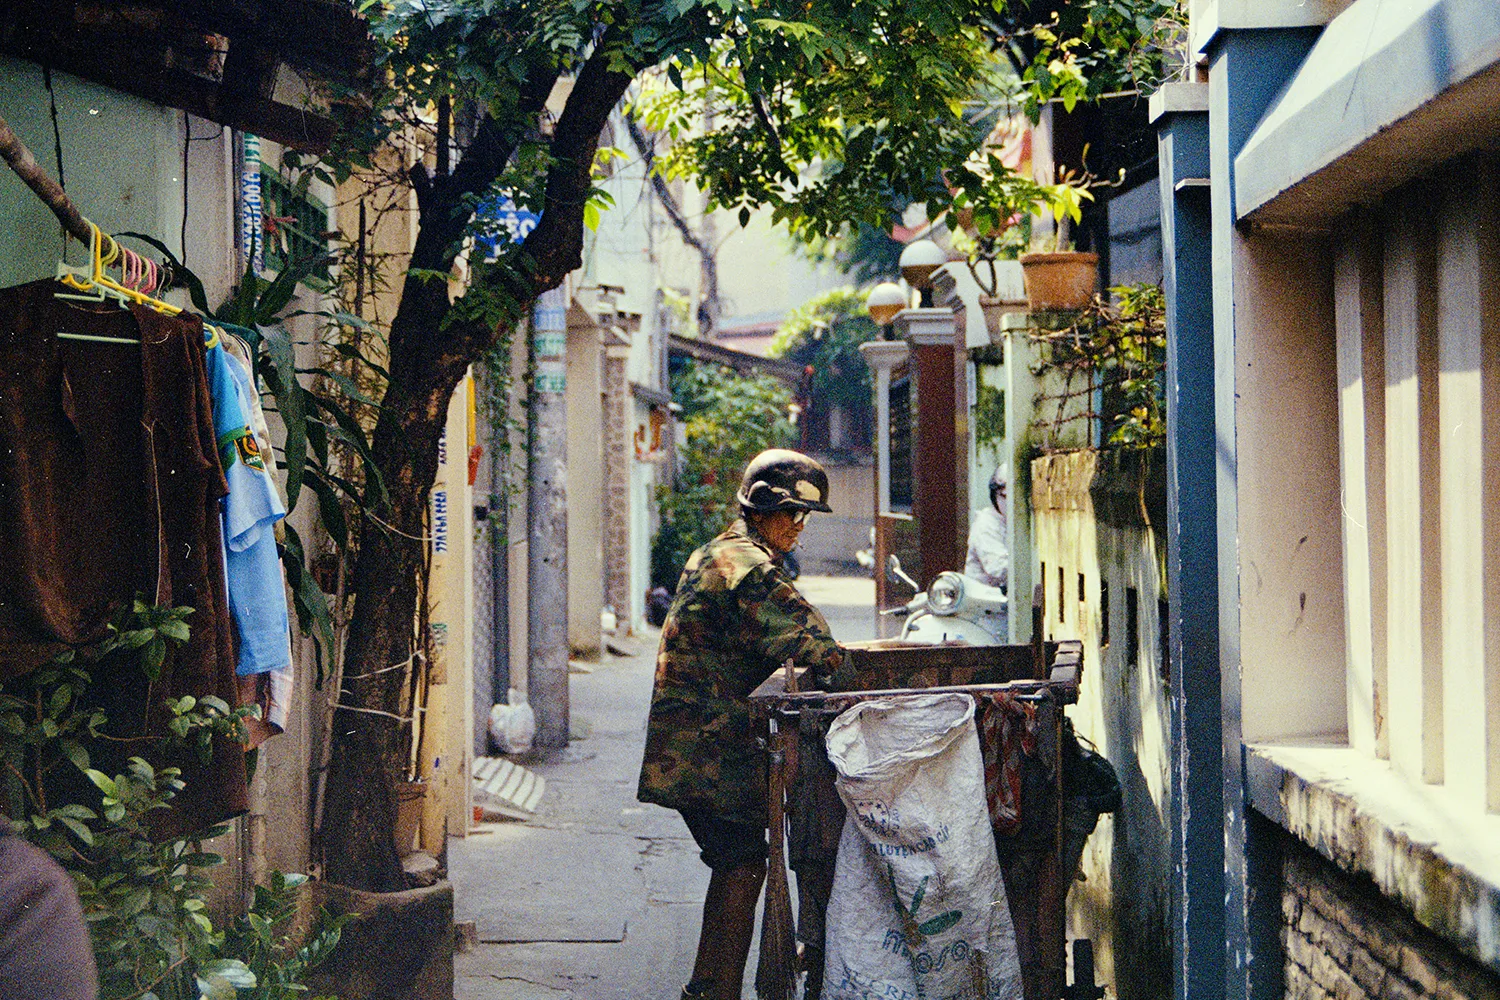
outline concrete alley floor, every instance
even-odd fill
[[[467,838],[450,840],[449,864],[456,895],[456,920],[477,923],[479,946],[455,958],[457,1000],[677,1000],[691,970],[709,874],[677,813],[634,800],[657,649],[655,633],[625,641],[633,656],[608,655],[588,673],[571,676],[571,710],[576,738],[567,750],[529,765],[549,782],[535,819],[525,823],[485,824]],[[804,576],[798,586],[827,617],[836,637],[845,642],[875,637],[871,579]],[[752,997],[757,945],[752,947],[744,996]]]

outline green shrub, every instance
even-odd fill
[[[178,768],[149,762],[193,752],[207,760],[217,736],[243,742],[246,719],[255,709],[233,708],[215,697],[168,699],[166,735],[132,741],[111,733],[107,716],[90,696],[98,676],[112,684],[157,681],[167,661],[188,638],[190,608],[156,608],[138,600],[102,643],[87,651],[68,651],[49,664],[0,688],[0,762],[4,810],[18,833],[52,855],[74,878],[94,949],[103,1000],[279,1000],[302,995],[301,974],[327,957],[338,940],[344,920],[323,915],[306,945],[296,948],[284,935],[303,876],[272,873],[269,885],[257,887],[250,910],[219,930],[209,914],[207,870],[224,860],[202,849],[202,841],[228,832],[222,825],[190,838],[153,842],[148,819],[185,787]],[[137,751],[109,774],[92,766],[106,744]]]
[[[721,366],[689,361],[671,374],[673,399],[681,406],[687,440],[678,457],[679,473],[673,486],[659,488],[658,499],[661,524],[651,546],[651,585],[674,590],[684,562],[691,552],[725,529],[738,514],[735,496],[741,474],[751,458],[766,448],[795,446],[796,433],[787,416],[792,392],[782,383],[769,377],[747,378]]]

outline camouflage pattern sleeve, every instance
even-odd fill
[[[847,652],[838,644],[822,614],[808,602],[779,568],[770,565],[762,571],[751,574],[741,585],[741,605],[754,619],[756,651],[778,665],[791,658],[797,667],[811,667],[804,683],[813,688],[835,691],[853,688],[853,672]]]

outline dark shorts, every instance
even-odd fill
[[[765,861],[768,856],[768,847],[765,828],[759,826],[723,819],[710,812],[683,812],[682,816],[700,850],[703,862],[712,870],[728,870]]]

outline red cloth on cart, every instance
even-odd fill
[[[1024,757],[1035,756],[1037,739],[1037,715],[1035,705],[1009,692],[997,692],[981,696],[979,708],[980,743],[984,767],[986,795],[992,824],[997,834],[1012,834],[1020,829],[1022,821],[1022,770]]]

